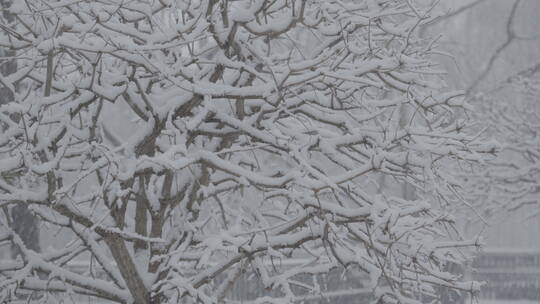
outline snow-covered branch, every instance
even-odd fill
[[[431,6],[425,7],[419,1],[263,0],[57,1],[15,1],[8,9],[17,19],[1,21],[0,46],[15,51],[19,70],[1,79],[0,83],[16,92],[13,102],[0,106],[0,121],[5,131],[0,134],[0,205],[26,205],[46,223],[70,231],[71,245],[62,250],[40,254],[24,249],[15,265],[0,268],[0,301],[36,290],[43,292],[26,299],[39,302],[47,292],[71,292],[104,298],[121,303],[217,303],[226,298],[244,272],[256,273],[266,288],[277,293],[274,300],[284,303],[298,300],[298,284],[305,294],[319,295],[319,287],[298,281],[298,276],[315,275],[336,268],[365,272],[371,278],[372,298],[385,303],[413,303],[421,297],[436,297],[434,287],[441,286],[474,292],[479,287],[442,271],[446,263],[461,260],[457,249],[478,245],[447,233],[454,220],[433,204],[436,200],[456,200],[440,191],[450,183],[444,170],[448,164],[477,162],[488,149],[462,130],[468,126],[462,113],[468,109],[459,92],[446,92],[442,71],[431,61],[431,46],[417,36],[417,26],[430,21]],[[65,265],[83,256],[95,261],[88,271],[102,270],[104,277],[91,278],[70,270]],[[382,176],[398,185],[412,185],[418,189],[415,199],[376,183]],[[273,260],[310,259],[314,261],[276,272],[271,265]],[[0,242],[17,242],[17,234],[11,233]],[[251,299],[263,303],[268,298]]]

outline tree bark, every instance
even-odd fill
[[[144,283],[136,267],[123,239],[116,237],[111,237],[106,239],[107,244],[122,276],[123,277],[132,296],[135,304],[146,304],[150,303],[150,293]]]

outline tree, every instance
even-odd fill
[[[63,248],[49,249],[40,255],[24,245],[18,233],[6,226],[0,242],[20,245],[22,258],[0,264],[0,294],[5,301],[24,293],[36,292],[28,300],[44,302],[51,294],[81,294],[123,303],[223,302],[243,272],[255,272],[265,288],[277,291],[275,296],[257,299],[262,303],[289,303],[306,294],[319,293],[317,285],[297,282],[298,276],[325,273],[334,268],[355,269],[370,275],[374,301],[381,303],[413,303],[423,297],[436,298],[435,288],[441,286],[474,293],[479,286],[441,270],[448,263],[463,260],[459,248],[479,245],[451,232],[454,219],[438,205],[454,203],[456,183],[447,179],[447,164],[477,162],[479,153],[492,151],[467,134],[462,92],[445,92],[443,73],[430,59],[436,53],[433,42],[415,35],[419,25],[429,21],[432,7],[409,1],[224,1],[207,0],[193,1],[147,0],[35,1],[15,2],[8,10],[16,17],[15,21],[2,20],[0,46],[15,51],[18,70],[3,78],[1,83],[15,95],[14,101],[0,107],[0,120],[7,130],[0,135],[2,151],[0,194],[2,205],[24,205],[47,224],[69,232],[70,239]],[[382,175],[398,184],[414,185],[416,198],[402,197],[389,190],[377,193],[376,179]],[[69,263],[81,258],[88,261],[88,274],[103,270],[102,278],[70,271]],[[277,271],[271,262],[300,258],[307,262]],[[118,121],[104,118],[114,112],[116,118],[129,113],[134,119],[123,123],[127,133],[119,132]],[[22,182],[15,185],[3,176],[20,174]],[[37,186],[29,186],[24,180],[42,180]]]
[[[473,115],[478,124],[478,129],[484,129],[482,136],[487,139],[492,138],[500,143],[500,153],[483,164],[469,172],[459,172],[459,178],[467,178],[467,200],[474,203],[474,208],[488,218],[497,213],[517,210],[524,206],[535,205],[537,200],[536,179],[537,181],[536,136],[538,128],[536,124],[540,111],[536,101],[540,95],[538,80],[540,68],[538,52],[540,33],[536,25],[540,2],[520,0],[504,1],[493,1],[475,0],[462,2],[459,8],[437,21],[448,30],[448,49],[452,45],[451,53],[462,55],[455,57],[460,70],[464,67],[470,69],[455,77],[460,86],[467,88],[469,102],[478,109]],[[478,222],[478,216],[473,215],[471,221]],[[523,234],[530,229],[524,228],[519,234]]]
[[[531,205],[535,206],[540,204],[538,196],[539,189],[540,167],[539,168],[540,152],[538,148],[538,135],[540,131],[540,109],[537,101],[540,94],[540,65],[536,65],[509,78],[495,89],[484,93],[475,95],[473,101],[477,103],[480,110],[479,118],[487,122],[485,135],[495,138],[500,142],[500,153],[479,167],[468,177],[471,182],[468,192],[472,199],[481,203],[488,214],[492,214],[503,211],[513,211]],[[531,214],[531,216],[539,215],[538,211]]]
[[[20,204],[9,210],[7,208],[3,208],[6,218],[9,219],[9,225],[21,238],[25,246],[35,251],[40,251],[39,234],[39,224],[29,211],[26,205]],[[14,73],[17,69],[16,62],[13,60],[5,60],[0,63],[0,76]],[[0,105],[5,104],[13,100],[13,95],[11,90],[4,86],[0,86]],[[14,51],[3,48],[0,51],[0,56],[9,58],[14,55]],[[10,21],[12,21],[14,17],[7,11],[3,11],[4,19]],[[19,252],[17,245],[11,248],[11,253],[12,257],[16,256]],[[8,7],[8,1],[4,0],[0,0],[0,7]]]
[[[450,73],[449,77],[456,87],[465,88],[471,97],[478,92],[487,92],[496,88],[508,78],[521,71],[529,69],[540,61],[538,42],[540,38],[537,16],[540,10],[540,5],[539,1],[523,0],[495,0],[491,1],[481,0],[458,0],[448,3],[449,7],[442,12],[448,12],[430,24],[427,31],[431,33],[443,33],[440,44],[453,56],[446,66]]]

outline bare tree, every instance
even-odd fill
[[[536,123],[540,115],[537,100],[540,95],[539,83],[540,67],[538,53],[540,34],[535,25],[537,12],[540,11],[540,4],[536,1],[519,0],[486,2],[487,1],[467,1],[449,14],[435,22],[451,23],[454,18],[460,17],[459,26],[454,30],[467,46],[467,50],[457,60],[460,66],[465,66],[464,61],[471,58],[473,53],[481,54],[478,58],[468,63],[473,69],[465,78],[473,76],[462,84],[467,88],[469,102],[479,110],[473,112],[478,125],[477,130],[484,129],[482,136],[499,141],[500,153],[480,167],[476,167],[469,173],[460,172],[460,178],[469,178],[468,201],[473,202],[478,211],[488,216],[500,211],[516,210],[523,206],[533,204],[537,201],[535,148],[537,128]],[[481,39],[491,30],[491,35],[500,37],[496,42]],[[484,28],[478,32],[471,34],[471,27]],[[497,21],[488,22],[482,19],[490,17]],[[458,52],[456,47],[452,52]]]
[[[26,206],[44,222],[70,232],[71,239],[63,247],[40,254],[23,244],[20,235],[5,224],[0,240],[20,246],[23,258],[0,264],[0,299],[7,301],[15,295],[40,291],[28,301],[44,302],[56,294],[81,294],[123,303],[223,302],[243,271],[255,272],[265,288],[276,291],[274,297],[260,297],[257,303],[292,303],[307,294],[320,294],[319,286],[297,280],[302,274],[311,276],[337,268],[365,272],[371,279],[374,300],[380,303],[417,303],[418,298],[435,297],[438,285],[473,293],[480,286],[443,271],[445,263],[463,260],[459,248],[478,246],[476,240],[463,240],[452,231],[453,218],[434,202],[455,203],[456,183],[447,179],[447,165],[477,162],[479,154],[492,151],[462,131],[467,128],[460,115],[467,107],[460,92],[445,92],[443,74],[432,61],[433,43],[416,35],[419,25],[429,21],[432,8],[413,1],[367,1],[287,0],[267,1],[164,0],[32,1],[15,2],[9,9],[16,19],[2,21],[0,47],[14,51],[18,70],[2,78],[2,84],[15,95],[14,101],[0,107],[0,120],[7,128],[0,136],[0,146],[7,155],[0,164],[0,201],[3,206]],[[398,184],[415,186],[415,197],[404,197],[389,190],[378,194],[374,182],[380,174]],[[100,269],[103,277],[79,274],[68,267],[75,259],[88,258],[88,275]],[[306,262],[279,271],[271,262],[301,258]],[[134,119],[122,122],[128,130],[120,133],[117,118],[127,113]],[[14,185],[3,175],[21,173],[23,182]],[[25,180],[44,179],[37,187],[26,184]],[[25,90],[13,90],[15,84],[24,84]]]
[[[441,40],[448,53],[454,55],[452,64],[457,70],[452,78],[457,78],[457,85],[466,88],[468,95],[493,90],[508,78],[522,70],[530,68],[539,62],[538,50],[540,35],[537,18],[540,6],[538,1],[530,0],[495,0],[491,1],[479,0],[457,0],[448,4],[453,8],[442,12],[442,16],[429,24],[428,29],[437,32],[443,31],[444,36]]]
[[[10,226],[21,238],[23,242],[28,248],[38,252],[40,251],[39,238],[39,229],[38,222],[36,219],[28,209],[26,205],[17,205],[9,210],[6,207],[2,210],[9,221]],[[6,48],[0,48],[0,56],[2,56],[0,63],[0,77],[12,74],[17,71],[16,61],[13,60],[9,57],[15,56],[15,52]],[[12,91],[15,88],[10,89],[3,85],[0,88],[0,104],[6,104],[13,101],[14,95]],[[4,20],[8,22],[13,22],[15,17],[6,10],[2,12]],[[11,254],[13,258],[20,253],[18,246],[13,246],[11,249]],[[5,0],[0,0],[0,7],[9,7],[9,1]],[[11,179],[15,179],[16,183],[16,176],[12,176]],[[1,125],[0,130],[5,129]]]
[[[472,200],[476,201],[488,214],[492,214],[503,211],[513,211],[529,205],[540,205],[539,195],[540,187],[540,153],[538,143],[540,131],[540,108],[538,102],[540,95],[540,64],[521,72],[509,78],[492,91],[476,95],[473,99],[479,109],[478,118],[483,120],[486,129],[484,136],[494,138],[499,142],[500,152],[498,156],[491,159],[475,169],[468,177],[470,188],[468,192]],[[540,212],[529,214],[532,216],[539,215]]]

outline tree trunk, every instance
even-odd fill
[[[112,237],[106,239],[106,242],[125,282],[133,298],[135,304],[146,304],[150,303],[150,293],[145,285],[143,280],[140,275],[132,258],[130,255],[123,239]]]

